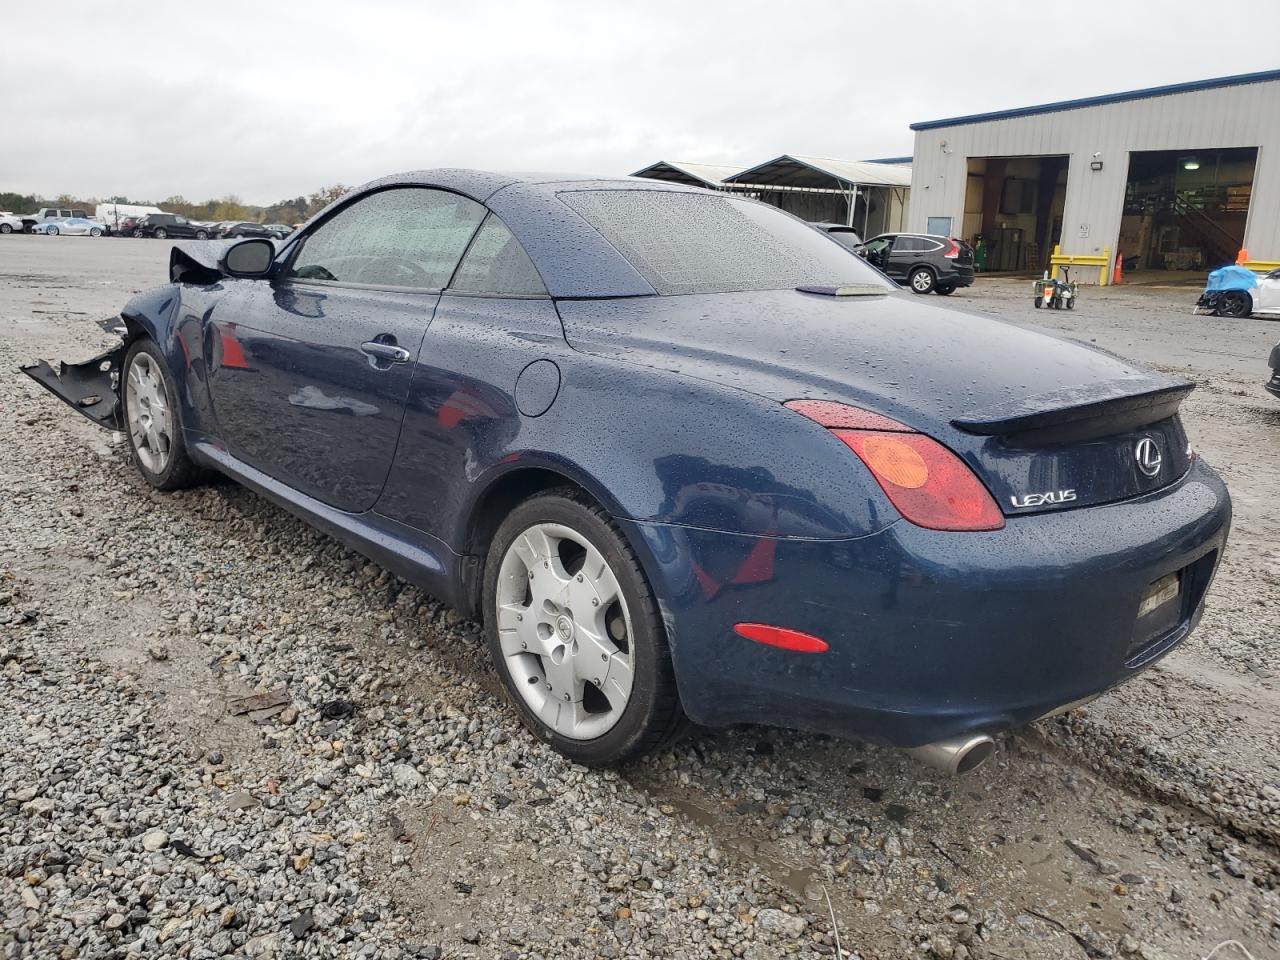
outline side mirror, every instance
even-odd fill
[[[270,273],[276,254],[276,248],[270,240],[263,238],[247,238],[228,248],[219,265],[222,272],[229,277],[244,278],[261,278]]]

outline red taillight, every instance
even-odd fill
[[[959,256],[960,252],[959,246],[954,239],[948,238],[949,249],[942,255],[946,258],[955,258]]]
[[[756,642],[794,652],[811,653],[822,653],[829,649],[828,644],[820,638],[798,631],[780,627],[757,623],[740,623],[735,625],[734,630],[738,635]]]
[[[827,401],[789,401],[786,406],[827,428],[851,449],[866,466],[895,508],[909,521],[921,527],[945,531],[974,531],[1003,529],[1004,520],[993,498],[967,465],[942,444],[890,418],[844,404]]]

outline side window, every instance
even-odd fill
[[[301,249],[290,268],[288,276],[304,280],[429,289],[439,289],[446,286],[486,210],[473,200],[448,192],[424,188],[395,188],[369,195],[342,209],[305,238]]]
[[[865,243],[865,249],[871,253],[878,253],[888,248],[893,241],[892,238],[877,238]]]
[[[450,286],[451,290],[507,296],[545,295],[545,288],[535,268],[524,249],[498,217],[490,212],[467,251]]]
[[[915,249],[913,238],[902,236],[898,236],[893,242],[892,253],[900,253],[911,252]]]
[[[185,218],[181,216],[176,216],[173,221],[177,224],[187,224],[189,221]]]

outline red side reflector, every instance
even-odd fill
[[[763,644],[794,652],[811,653],[825,653],[829,648],[827,643],[818,637],[790,629],[758,623],[739,623],[734,626],[735,633],[747,639]]]

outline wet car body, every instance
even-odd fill
[[[388,188],[429,187],[467,197],[504,222],[536,267],[546,293],[518,296],[429,291],[231,277],[218,270],[228,243],[186,244],[172,254],[172,284],[136,297],[122,312],[129,334],[154,339],[178,379],[183,433],[194,458],[264,494],[464,612],[477,613],[486,539],[510,505],[548,484],[572,483],[601,505],[625,532],[659,603],[684,710],[700,724],[759,722],[866,737],[909,747],[977,731],[994,732],[1027,722],[1120,683],[1168,652],[1194,628],[1228,533],[1231,503],[1221,480],[1188,446],[1176,409],[1191,386],[1079,344],[926,303],[870,275],[862,288],[822,287],[659,294],[654,282],[568,200],[598,191],[704,193],[654,181],[582,181],[430,170],[374,182],[327,210],[281,245],[276,263],[286,266],[310,231],[343,205]],[[941,531],[910,522],[837,433],[783,405],[798,399],[827,401],[871,412],[939,442],[973,472],[999,507],[999,526],[987,530]],[[26,370],[101,425],[119,425],[117,349],[85,364]],[[823,640],[824,652],[806,653],[755,643],[734,631],[743,622],[775,624]],[[383,363],[360,349],[373,342],[404,350],[405,362]],[[1177,583],[1172,599],[1146,610],[1155,584]]]

